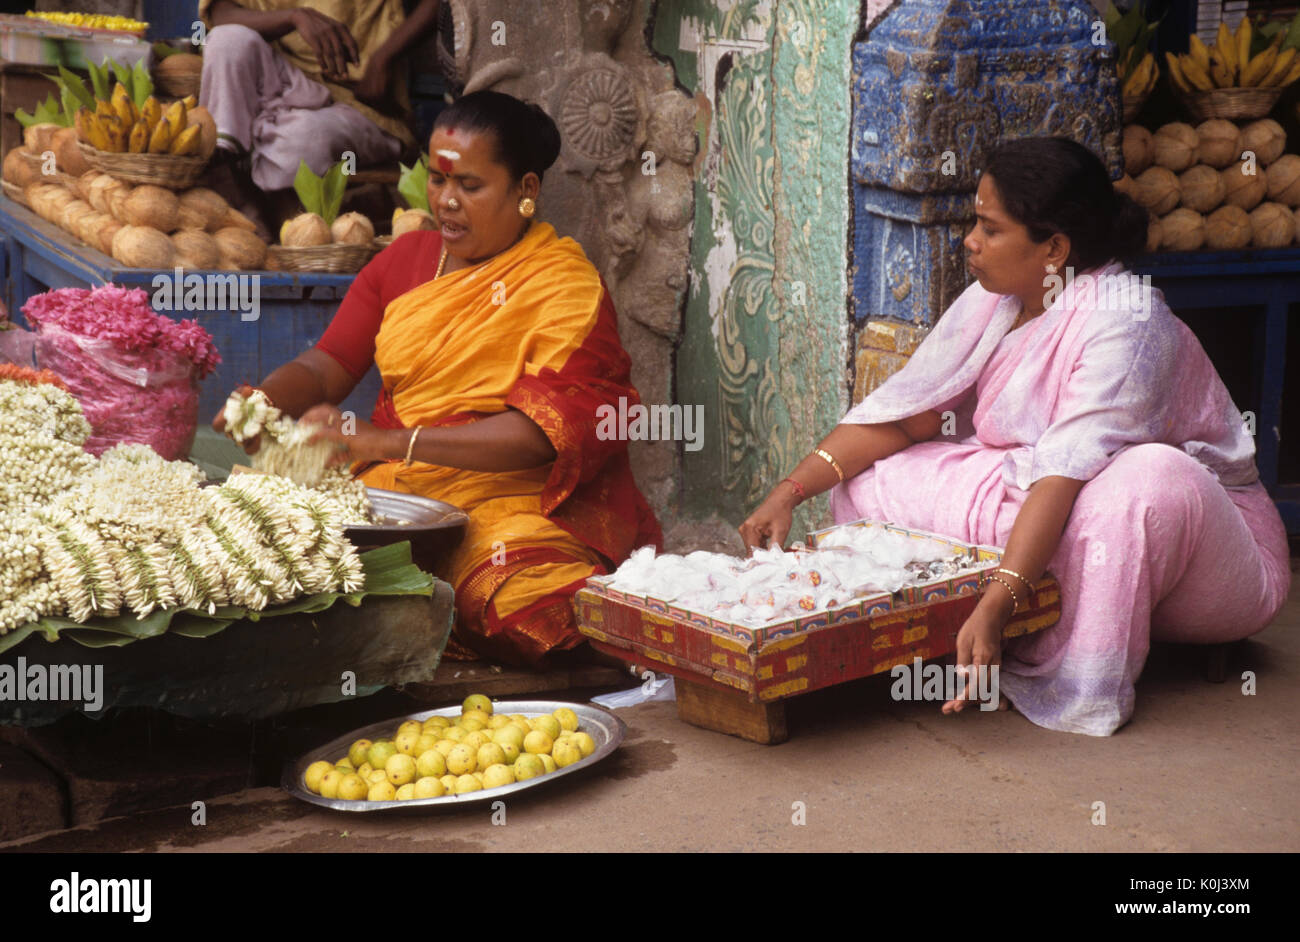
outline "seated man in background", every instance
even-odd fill
[[[320,175],[351,150],[358,166],[395,162],[415,141],[409,125],[409,96],[405,72],[395,67],[401,55],[436,25],[440,0],[419,0],[408,17],[398,0],[200,0],[199,13],[208,29],[204,50],[200,102],[213,115],[219,135],[209,184],[258,223],[264,237],[272,235],[280,220],[268,217],[291,213],[296,205],[291,188],[301,160]]]

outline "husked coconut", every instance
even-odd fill
[[[1130,176],[1135,177],[1150,166],[1154,158],[1154,143],[1152,133],[1140,125],[1133,124],[1123,127],[1122,146],[1125,172]]]
[[[62,129],[60,125],[49,123],[42,123],[29,126],[23,132],[24,146],[28,153],[38,155],[53,150],[53,136]]]
[[[180,194],[179,201],[181,206],[199,213],[205,220],[204,228],[210,232],[214,232],[223,227],[230,208],[226,200],[213,190],[199,187],[187,190]]]
[[[262,267],[266,253],[266,244],[253,233],[239,227],[228,227],[220,230],[214,235],[220,253],[221,267],[225,269],[256,270]]]
[[[436,221],[432,215],[426,211],[415,209],[407,209],[394,220],[392,227],[392,233],[395,238],[411,231],[430,230],[438,229]]]
[[[1247,165],[1242,163],[1227,167],[1220,171],[1224,184],[1224,203],[1237,206],[1248,211],[1257,206],[1266,195],[1267,186],[1263,170],[1247,174]]]
[[[71,127],[61,129],[52,136],[51,148],[55,154],[58,168],[71,176],[78,177],[92,169],[79,148],[76,129]]]
[[[25,156],[22,147],[12,148],[5,157],[3,163],[3,180],[23,188],[40,180],[41,175]]]
[[[89,202],[91,184],[100,176],[100,172],[96,170],[92,169],[79,176],[76,182],[76,188],[79,198]]]
[[[200,229],[182,229],[171,236],[175,251],[175,262],[183,268],[197,270],[213,270],[221,267],[221,253],[215,238],[210,234]]]
[[[132,226],[150,227],[165,233],[173,231],[177,228],[180,205],[176,195],[169,190],[148,184],[134,187],[123,205],[124,222]]]
[[[1241,129],[1240,145],[1243,152],[1253,153],[1259,166],[1266,167],[1279,158],[1285,150],[1286,140],[1285,131],[1279,123],[1269,118],[1265,118],[1249,123]]]
[[[304,212],[293,218],[285,221],[280,230],[280,243],[287,247],[307,247],[328,245],[332,240],[330,227],[319,214],[308,212]]]
[[[1239,207],[1232,205],[1225,205],[1218,208],[1206,218],[1205,229],[1205,246],[1213,250],[1234,250],[1246,248],[1250,244],[1252,237],[1252,229],[1248,213]]]
[[[1175,172],[1181,172],[1196,163],[1199,138],[1194,127],[1181,122],[1173,122],[1160,127],[1153,136],[1154,154],[1154,162]]]
[[[58,225],[67,232],[77,233],[77,221],[84,215],[94,212],[93,208],[84,201],[73,198],[58,211]]]
[[[198,229],[202,230],[206,228],[206,220],[196,209],[182,205],[178,209],[177,230],[192,229]]]
[[[188,121],[191,126],[196,124],[201,128],[200,139],[199,155],[206,159],[210,158],[215,151],[217,136],[217,130],[215,122],[208,110],[200,106],[188,110]]]
[[[1119,180],[1114,181],[1113,187],[1116,192],[1124,194],[1136,200],[1136,186],[1133,179],[1128,173],[1124,173]]]
[[[1233,122],[1218,117],[1202,122],[1196,129],[1198,137],[1198,158],[1200,162],[1216,169],[1221,169],[1238,160],[1241,153],[1241,132]]]
[[[97,244],[101,252],[111,257],[114,237],[125,225],[108,215],[104,214],[106,221],[99,229],[97,236]]]
[[[124,186],[107,189],[107,199],[111,216],[126,225],[125,210],[125,204],[132,191],[131,187]]]
[[[1252,244],[1259,248],[1278,248],[1290,245],[1295,240],[1295,218],[1290,208],[1276,202],[1266,202],[1261,204],[1249,214],[1252,228]]]
[[[1181,195],[1181,205],[1201,213],[1210,212],[1222,204],[1225,194],[1225,185],[1219,171],[1205,164],[1197,164],[1180,175],[1179,184]]]
[[[1186,208],[1178,208],[1161,219],[1162,248],[1171,251],[1195,251],[1201,248],[1204,243],[1205,220],[1201,214]]]
[[[127,267],[167,270],[174,268],[174,245],[166,234],[154,228],[126,225],[114,235],[112,246],[112,256]]]
[[[1181,198],[1178,178],[1174,172],[1163,166],[1151,166],[1135,179],[1136,192],[1133,198],[1151,213],[1162,216],[1174,209],[1178,204]]]
[[[1152,215],[1149,219],[1145,252],[1152,253],[1158,251],[1160,247],[1162,239],[1162,225],[1159,217]]]
[[[1294,208],[1300,205],[1300,155],[1286,153],[1268,167],[1265,173],[1268,199]]]
[[[87,200],[95,208],[101,212],[112,214],[111,208],[108,197],[111,190],[118,189],[130,190],[129,186],[106,173],[101,173],[90,182]]]
[[[89,245],[99,247],[99,231],[110,218],[105,214],[90,208],[88,212],[83,213],[74,221],[75,233],[79,239]]]
[[[351,244],[367,245],[374,241],[374,227],[370,220],[361,213],[351,212],[337,217],[330,228],[333,242]]]
[[[253,221],[236,209],[232,207],[228,209],[224,222],[223,228],[238,228],[252,233],[256,233],[256,225]]]

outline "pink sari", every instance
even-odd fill
[[[935,531],[964,540],[1004,546],[1032,482],[1053,474],[1085,481],[1048,569],[1062,584],[1062,618],[1047,630],[1006,643],[1000,688],[1031,721],[1049,729],[1109,736],[1133,715],[1136,683],[1152,639],[1204,643],[1241,639],[1265,627],[1284,604],[1291,582],[1285,529],[1255,470],[1253,439],[1193,332],[1169,311],[1158,291],[1140,296],[1092,291],[1073,281],[1044,314],[1008,334],[1019,304],[972,285],[944,316],[907,365],[849,413],[845,423],[887,422],[932,409],[954,411],[955,434],[908,447],[837,487],[830,498],[836,523],[868,517]],[[1133,284],[1118,265],[1091,273]]]

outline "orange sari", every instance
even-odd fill
[[[614,309],[602,280],[575,241],[558,237],[551,225],[536,222],[519,244],[480,265],[449,273],[400,295],[386,307],[374,355],[385,386],[374,419],[383,428],[465,424],[514,407],[542,427],[558,454],[554,462],[539,468],[508,472],[478,472],[421,463],[384,462],[361,472],[366,485],[434,497],[464,509],[471,516],[467,532],[443,576],[455,586],[461,639],[483,654],[509,662],[541,665],[550,652],[572,648],[582,641],[574,623],[571,597],[589,576],[609,572],[639,545],[662,543],[659,525],[632,478],[625,441],[603,440],[596,433],[598,407],[640,401],[629,377],[630,361],[619,340]]]

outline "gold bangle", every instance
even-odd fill
[[[814,450],[814,454],[828,462],[836,473],[839,481],[843,482],[845,478],[844,472],[841,466],[831,454],[823,449],[819,448]]]
[[[1032,594],[1034,586],[1022,575],[1004,567],[1000,567],[992,571],[1006,573],[1020,580],[1025,585],[1028,594]]]
[[[1012,614],[1014,614],[1019,607],[1019,601],[1014,589],[1009,582],[994,574],[990,574],[985,583],[986,588],[989,581],[996,581],[1004,586],[1011,594],[1013,601],[1013,605]]]
[[[412,454],[417,439],[423,427],[417,426],[414,430],[410,438],[403,467],[409,467],[412,463]]]

